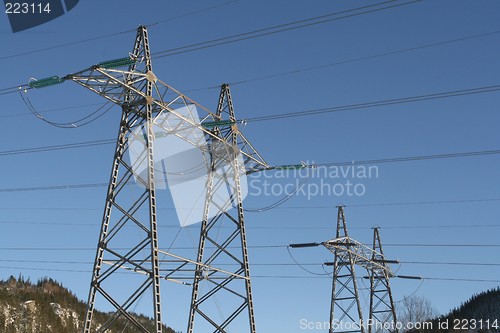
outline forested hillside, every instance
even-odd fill
[[[21,277],[17,278],[11,277],[5,281],[0,281],[0,333],[74,333],[81,332],[86,308],[85,303],[79,300],[72,293],[57,282],[48,278],[40,280],[35,284]],[[136,329],[122,320],[117,322],[110,333],[137,333]],[[109,318],[111,314],[95,311],[94,315],[97,323],[102,324]],[[137,319],[146,327],[152,327],[151,319],[137,314]],[[172,329],[164,327],[164,333],[175,333]]]

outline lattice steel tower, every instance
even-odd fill
[[[293,248],[317,246],[322,245],[334,254],[334,261],[325,263],[328,266],[333,266],[333,271],[329,325],[329,333],[359,332],[364,333],[395,331],[396,315],[389,279],[394,276],[388,264],[399,262],[394,260],[386,260],[383,254],[378,228],[374,228],[373,248],[367,247],[349,236],[343,206],[338,206],[336,237],[328,241],[320,243],[290,244]],[[367,274],[366,278],[370,279],[370,309],[368,321],[364,321],[363,312],[360,301],[360,294],[358,284],[359,278],[356,274],[356,266],[366,269]],[[387,331],[386,327],[392,328]]]
[[[226,332],[229,324],[242,313],[247,313],[250,332],[255,333],[255,324],[248,258],[243,206],[242,187],[247,187],[238,176],[264,170],[269,168],[262,158],[246,139],[238,130],[229,86],[225,84],[221,87],[216,117],[220,123],[227,126],[215,126],[212,131],[217,138],[229,143],[225,147],[230,148],[222,155],[230,158],[212,158],[211,170],[224,170],[223,164],[229,165],[236,177],[229,179],[219,172],[211,172],[207,181],[205,206],[198,249],[197,265],[194,279],[188,327],[187,333],[194,332],[195,318],[199,318],[205,325],[203,332],[207,331],[207,327],[213,332]],[[207,300],[212,297],[217,303],[217,297],[223,297],[224,303],[230,305],[229,314],[218,313],[206,306]],[[230,198],[221,205],[214,196],[220,187],[230,187]],[[212,147],[212,154],[218,155],[218,140],[210,139]],[[215,271],[205,267],[214,267],[220,265],[226,265],[230,271]],[[226,228],[220,228],[225,219],[227,223]],[[237,327],[236,332],[242,332],[247,330]],[[230,205],[235,209],[229,210]],[[208,214],[214,209],[215,213]],[[237,158],[240,153],[242,158]],[[220,317],[219,321],[214,319]]]
[[[244,332],[255,333],[255,325],[244,218],[243,199],[246,193],[246,174],[272,169],[240,132],[234,112],[229,86],[222,85],[217,112],[212,113],[158,79],[153,72],[147,29],[139,26],[133,50],[128,57],[100,63],[82,71],[60,78],[56,76],[31,82],[27,88],[40,88],[68,81],[73,81],[121,107],[122,113],[93,271],[83,333],[117,331],[125,325],[132,325],[140,333],[160,333],[164,330],[161,304],[160,279],[176,280],[178,275],[187,272],[194,272],[188,327],[188,333],[194,332],[195,324],[198,332]],[[202,221],[197,258],[192,260],[161,250],[159,244],[157,216],[156,186],[165,180],[158,173],[154,146],[158,130],[164,136],[171,136],[190,144],[203,157],[201,169],[206,169],[206,182],[203,187],[204,205],[198,221]],[[135,305],[149,290],[153,294],[151,299],[153,326],[131,313]],[[97,304],[115,309],[108,321],[96,328],[94,313]],[[175,267],[160,269],[159,254],[173,258],[169,263],[175,263]],[[197,109],[204,113],[198,116]]]
[[[378,226],[374,228],[373,243],[373,249],[371,261],[374,262],[379,263],[384,266],[384,269],[376,267],[372,270],[368,270],[368,277],[370,280],[370,309],[369,318],[372,322],[387,323],[397,323],[397,317],[395,309],[393,297],[390,285],[390,278],[394,276],[388,266],[388,264],[395,263],[400,263],[396,260],[387,260],[384,255]],[[371,333],[373,332],[378,333],[386,331],[394,332],[397,331],[395,327],[388,330],[370,324],[368,332]]]

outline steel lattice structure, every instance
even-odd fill
[[[30,82],[30,88],[40,88],[68,81],[73,81],[121,107],[122,112],[93,271],[83,332],[105,332],[124,324],[129,325],[144,333],[161,333],[163,329],[160,284],[162,279],[184,282],[186,272],[193,272],[192,295],[187,332],[194,333],[195,321],[198,332],[244,332],[255,333],[255,326],[243,206],[246,184],[245,174],[272,169],[239,131],[228,84],[222,85],[217,112],[211,112],[158,79],[153,72],[147,28],[139,26],[133,50],[128,57],[100,63],[87,69],[61,78],[55,77]],[[202,223],[196,260],[188,259],[160,249],[158,233],[156,191],[158,181],[154,148],[157,129],[164,135],[174,136],[202,152],[203,166],[207,171],[203,215],[198,218]],[[152,296],[153,327],[132,314],[133,306],[151,290]],[[104,324],[96,328],[94,312],[97,303],[116,309]],[[159,254],[170,257],[166,261],[173,266],[160,269]],[[125,157],[138,142],[142,148],[131,158]],[[230,195],[221,202],[219,189],[225,189]],[[201,116],[197,114],[196,107],[205,113]],[[209,300],[217,304],[209,307]]]
[[[188,327],[187,333],[193,333],[195,324],[195,318],[200,318],[205,325],[202,331],[226,332],[229,324],[239,315],[245,311],[248,315],[250,332],[255,333],[255,324],[246,239],[241,181],[239,176],[229,179],[215,172],[210,174],[206,188],[207,193],[198,250],[197,265],[194,280]],[[216,116],[218,120],[231,125],[226,127],[215,127],[212,132],[225,142],[230,142],[231,151],[225,155],[230,156],[229,161],[220,158],[212,159],[212,170],[222,169],[218,164],[225,163],[230,163],[234,174],[246,174],[269,168],[262,158],[238,130],[229,86],[224,84],[221,89]],[[221,296],[225,303],[232,305],[229,313],[218,322],[213,319],[218,316],[206,307],[207,299]],[[213,195],[220,186],[229,186],[233,195],[225,205],[233,206],[233,210],[223,207],[214,199]],[[215,271],[204,267],[216,267],[220,264],[225,264],[235,268],[231,272]],[[239,160],[235,155],[240,151],[246,151],[244,160]],[[226,229],[216,228],[226,220],[228,225]],[[209,216],[210,210],[214,210],[218,213]],[[217,141],[211,140],[210,144],[217,146]],[[238,327],[237,332],[248,331]],[[216,153],[216,146],[212,151]]]
[[[338,333],[353,332],[368,333],[386,331],[384,327],[387,322],[391,328],[395,327],[396,315],[389,279],[395,276],[388,265],[398,261],[386,260],[383,254],[378,228],[374,229],[373,249],[357,241],[349,236],[343,206],[338,206],[336,237],[328,241],[320,243],[290,244],[293,248],[318,246],[322,245],[334,254],[334,261],[325,263],[328,266],[333,266],[333,271],[329,325],[329,333]],[[358,285],[358,278],[356,274],[356,266],[366,269],[370,283],[370,311],[368,321],[364,321]]]
[[[373,269],[368,271],[370,282],[370,309],[369,318],[372,322],[387,323],[397,323],[397,318],[392,294],[390,284],[390,278],[394,276],[387,266],[390,263],[397,263],[397,261],[386,260],[384,256],[380,235],[378,227],[374,228],[373,245],[373,249],[371,261],[382,265],[387,269]],[[369,333],[375,332],[376,333],[384,332],[383,327],[370,325],[369,328]],[[395,333],[396,329],[395,329],[388,330]]]

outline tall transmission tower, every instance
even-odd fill
[[[122,112],[93,271],[83,332],[104,332],[131,324],[140,333],[162,333],[163,327],[160,280],[165,279],[184,283],[185,272],[193,272],[192,295],[187,332],[194,333],[195,321],[197,332],[244,332],[255,333],[255,325],[243,207],[246,185],[246,174],[272,169],[239,131],[228,84],[222,85],[217,112],[212,113],[157,78],[153,71],[147,28],[142,26],[138,29],[133,49],[129,57],[103,62],[84,70],[60,78],[56,76],[31,82],[29,88],[40,88],[68,81],[73,81],[121,107]],[[207,170],[203,191],[204,206],[197,222],[201,221],[197,260],[191,260],[160,249],[158,232],[156,186],[165,180],[158,173],[154,146],[158,139],[158,133],[177,138],[189,144],[203,156],[202,167]],[[132,313],[135,306],[150,291],[152,295],[151,301],[153,322],[152,326]],[[97,306],[112,308],[114,312],[106,322],[97,326],[94,311]],[[160,255],[169,256],[176,267],[160,269]],[[184,273],[184,277],[177,277],[176,273]],[[198,115],[196,107],[205,114]]]
[[[220,140],[230,143],[224,147],[229,147],[230,151],[222,155],[230,156],[229,160],[222,158],[212,158],[211,170],[221,170],[225,168],[220,164],[229,163],[234,175],[231,180],[216,172],[210,173],[206,188],[206,200],[199,241],[197,263],[193,286],[187,333],[194,333],[195,318],[199,318],[203,327],[200,331],[226,332],[230,323],[243,313],[248,316],[249,332],[256,333],[255,324],[245,228],[242,189],[247,184],[242,184],[242,180],[246,183],[238,174],[248,174],[269,168],[262,158],[243,135],[238,130],[229,86],[225,84],[221,87],[217,110],[216,117],[221,124],[228,124],[229,126],[214,126],[212,131]],[[209,298],[214,299],[217,303],[220,299],[230,308],[229,313],[216,313],[206,305]],[[214,195],[221,186],[229,187],[230,199],[222,205],[218,203]],[[233,267],[232,271],[216,271],[205,268],[209,266],[217,266],[223,264]],[[218,141],[211,139],[212,153],[217,154]],[[247,331],[240,325],[236,330],[240,332]],[[243,152],[242,159],[235,157],[239,152]],[[219,228],[225,221],[228,228]],[[232,206],[234,210],[229,210],[227,205]],[[215,214],[209,212],[215,209]]]
[[[326,266],[333,266],[333,271],[329,325],[329,333],[352,332],[367,333],[396,331],[391,329],[396,326],[396,315],[389,280],[394,275],[387,264],[399,262],[394,260],[386,260],[383,254],[378,228],[374,228],[374,236],[373,249],[357,241],[349,236],[343,206],[338,206],[336,233],[335,238],[325,242],[317,243],[290,244],[292,248],[310,247],[322,245],[334,254],[334,261],[325,263]],[[358,277],[356,273],[356,266],[366,269],[370,283],[370,307],[369,320],[364,322],[363,311],[360,301],[360,294],[358,284]]]

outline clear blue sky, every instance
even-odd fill
[[[333,238],[337,204],[343,203],[352,237],[364,242],[371,242],[371,226],[380,225],[386,256],[408,262],[479,263],[497,264],[476,266],[407,263],[400,266],[398,274],[430,277],[422,285],[417,281],[392,280],[396,301],[414,293],[426,297],[443,314],[475,293],[500,285],[496,282],[453,281],[448,279],[499,280],[500,155],[494,155],[375,164],[379,177],[310,179],[310,184],[362,183],[366,192],[361,196],[314,195],[308,198],[300,194],[274,210],[246,214],[257,326],[260,332],[301,332],[298,320],[327,321],[331,281],[308,273],[295,265],[284,247],[259,249],[251,246],[321,241]],[[500,84],[500,22],[500,2],[491,0],[477,1],[428,0],[406,6],[155,60],[153,69],[159,78],[183,92],[204,106],[215,109],[219,90],[208,87],[340,62],[346,63],[232,85],[232,93],[237,115],[241,119],[488,86]],[[68,14],[37,28],[12,34],[5,14],[0,17],[1,62],[2,73],[0,89],[25,83],[31,78],[66,75],[102,61],[126,56],[132,47],[135,31],[58,48],[53,46],[134,29],[139,25],[163,22],[149,28],[152,53],[168,49],[374,3],[370,1],[236,1],[214,9],[182,16],[224,2],[112,1],[83,1]],[[18,188],[108,182],[114,145],[15,155],[0,155],[2,175],[0,182],[0,280],[20,273],[34,280],[48,275],[71,289],[80,299],[86,299],[105,195],[105,187],[36,191],[11,191]],[[271,165],[308,162],[323,163],[491,150],[499,149],[499,92],[472,95],[294,118],[248,123],[243,132]],[[120,113],[117,107],[88,126],[74,129],[58,129],[33,117],[16,94],[1,95],[2,151],[115,138]],[[70,82],[61,85],[28,93],[34,105],[43,114],[52,121],[72,121],[93,112],[102,100]],[[190,288],[163,284],[165,322],[177,330],[186,329]],[[179,228],[168,193],[161,193],[160,202],[161,242],[166,248]],[[294,258],[316,273],[323,273],[321,263],[332,258],[326,249],[293,250]],[[268,206],[282,197],[249,195],[244,203],[250,208]],[[498,32],[480,37],[378,57],[370,56],[492,32]],[[193,228],[182,231],[174,246],[192,246],[198,232]],[[479,244],[496,246],[412,246],[416,244],[453,245]],[[49,50],[13,57],[8,56],[45,48]],[[270,183],[283,184],[290,180],[270,178]],[[293,278],[271,278],[285,275]]]

